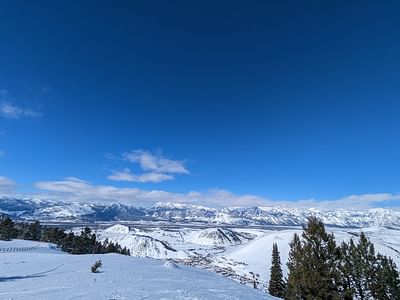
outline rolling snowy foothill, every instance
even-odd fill
[[[179,229],[173,228],[156,228],[143,230],[122,225],[115,225],[107,229],[99,232],[100,237],[119,243],[130,250],[132,256],[141,257],[145,256],[160,259],[171,258],[177,261],[218,273],[251,286],[253,282],[251,272],[260,275],[258,288],[263,289],[267,287],[270,275],[272,244],[277,243],[281,256],[283,272],[287,275],[286,265],[289,251],[289,244],[295,233],[302,235],[302,227],[292,227],[284,228],[280,227],[265,229],[258,229],[243,227],[238,227],[230,229],[224,228],[211,228],[203,229],[184,227]],[[365,232],[369,239],[374,243],[376,251],[392,257],[397,265],[400,266],[400,231],[382,227],[373,227],[361,229],[329,227],[327,230],[334,233],[338,244],[351,238],[357,241],[359,235],[361,231]]]

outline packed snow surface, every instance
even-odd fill
[[[105,300],[116,299],[241,299],[274,299],[274,298],[229,279],[207,271],[169,262],[141,258],[137,258],[115,254],[97,255],[70,255],[54,249],[51,244],[16,240],[9,242],[0,241],[0,249],[9,248],[19,249],[14,252],[0,253],[0,299],[38,299],[42,300],[65,299]],[[103,266],[99,274],[90,273],[90,268],[97,259],[102,259]]]

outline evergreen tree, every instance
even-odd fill
[[[72,254],[80,254],[76,246],[76,239],[74,233],[70,232],[62,239],[60,243],[62,251],[68,252]]]
[[[34,221],[34,222],[28,225],[24,239],[37,241],[40,240],[41,236],[41,229],[40,224],[38,221]]]
[[[92,233],[91,229],[89,227],[85,227],[85,228],[78,237],[75,237],[76,242],[75,247],[75,251],[73,251],[77,254],[89,254],[94,253],[96,242],[96,235]]]
[[[326,233],[323,223],[315,217],[310,217],[307,226],[303,227],[302,242],[296,237],[292,242],[291,249],[291,253],[289,257],[289,272],[287,299],[311,299],[322,300],[339,299],[340,295],[338,287],[340,280],[339,272],[336,267],[338,264],[338,257],[336,245],[333,234]],[[294,272],[293,276],[290,272]]]
[[[76,235],[72,232],[67,234],[64,230],[56,228],[42,228],[39,222],[37,221],[30,223],[18,222],[14,223],[9,217],[4,215],[5,216],[0,217],[0,240],[9,240],[15,238],[47,242],[54,243],[64,251],[73,254],[117,253],[125,255],[130,255],[130,251],[126,247],[122,248],[120,244],[109,242],[107,238],[103,243],[97,240],[96,234],[92,233],[91,229],[87,227],[82,230],[80,235]]]
[[[375,277],[375,270],[376,261],[374,245],[369,241],[364,233],[361,233],[358,244],[356,246],[351,240],[349,248],[351,257],[352,264],[352,275],[353,287],[355,291],[354,296],[358,299],[363,300],[372,298],[372,287],[373,281]]]
[[[323,223],[315,217],[310,217],[307,226],[303,228],[303,256],[304,260],[303,267],[303,282],[305,294],[307,298],[320,299],[328,300],[329,299],[338,299],[338,294],[336,284],[338,280],[338,274],[335,268],[337,256],[336,253],[336,245],[333,234],[328,234],[325,230]]]
[[[302,277],[302,268],[303,261],[302,248],[300,239],[299,235],[295,233],[293,239],[289,245],[290,247],[289,257],[287,265],[289,273],[287,283],[287,288],[285,298],[289,300],[296,299],[304,299],[302,291],[302,287],[301,283]]]
[[[10,240],[17,237],[17,232],[15,228],[15,223],[7,216],[3,216],[0,222],[0,240]]]
[[[400,285],[399,274],[393,261],[389,258],[380,254],[375,255],[374,245],[369,241],[364,233],[361,233],[357,244],[351,239],[348,244],[342,243],[340,250],[341,254],[341,263],[339,267],[341,275],[341,283],[339,288],[344,291],[343,296],[344,299],[356,299],[365,300],[369,299],[390,300],[400,299]]]
[[[63,230],[56,228],[47,228],[43,230],[42,234],[41,241],[47,242],[54,243],[60,246],[61,246],[63,241],[66,237],[67,235]]]
[[[103,253],[107,253],[107,248],[110,242],[109,241],[107,237],[101,245],[101,252],[99,253],[105,254]]]
[[[283,279],[283,274],[281,266],[281,262],[277,244],[275,243],[273,244],[272,255],[272,262],[270,270],[271,272],[268,290],[269,294],[273,296],[284,298],[286,289],[285,283]]]
[[[108,243],[106,248],[105,249],[105,253],[113,253],[117,251],[117,248],[115,244],[111,242],[109,243]]]
[[[345,300],[352,300],[354,297],[354,292],[352,275],[354,267],[354,263],[350,254],[350,247],[348,243],[342,241],[339,251],[339,262],[338,269],[340,273],[340,277],[339,290],[341,294],[341,298]],[[351,238],[350,245],[355,244]]]
[[[375,272],[374,279],[371,285],[371,292],[374,298],[381,300],[400,300],[400,284],[399,273],[392,259],[382,255],[378,253],[377,258],[376,270]]]

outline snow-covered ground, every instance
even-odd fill
[[[286,266],[289,250],[289,244],[295,233],[301,234],[301,228],[286,228],[250,229],[246,227],[229,229],[225,228],[212,228],[202,229],[185,227],[179,228],[154,228],[150,229],[136,228],[119,225],[99,232],[99,236],[103,239],[107,238],[129,248],[132,256],[142,257],[146,256],[156,258],[171,258],[182,263],[210,270],[252,286],[252,276],[250,272],[260,275],[259,289],[265,289],[269,280],[269,276],[271,261],[272,246],[274,242],[278,244],[284,273],[287,274]],[[374,244],[377,251],[393,258],[396,263],[400,268],[400,231],[381,227],[363,228],[363,230]],[[334,233],[338,244],[353,237],[356,241],[361,229],[327,228],[328,231]]]
[[[232,268],[237,275],[242,276],[247,276],[250,271],[260,275],[260,281],[265,284],[269,281],[270,273],[272,247],[273,243],[277,243],[281,258],[283,271],[286,277],[287,271],[286,264],[288,260],[289,249],[289,244],[293,237],[294,233],[301,235],[302,230],[287,229],[278,231],[266,231],[261,235],[255,239],[245,244],[234,247],[227,248],[226,252],[219,254],[214,257],[213,264],[219,266]],[[374,243],[376,251],[389,256],[393,258],[399,268],[400,266],[400,231],[376,227],[363,229],[369,239]],[[350,229],[328,228],[327,230],[334,233],[338,245],[343,241],[347,241],[352,237],[356,242],[359,238],[356,235],[360,233],[360,229]]]
[[[57,299],[106,299],[207,299],[274,299],[274,298],[231,280],[204,270],[178,264],[169,261],[130,257],[116,254],[96,255],[72,255],[64,253],[54,248],[54,245],[35,242],[14,240],[9,242],[0,241],[0,249],[9,249],[4,252],[0,251],[0,299],[36,299],[40,300]],[[91,273],[90,267],[98,259],[102,259],[103,265],[99,274]]]
[[[294,233],[302,234],[301,227],[280,227],[258,228],[238,227],[232,228],[220,227],[202,228],[186,226],[176,226],[152,228],[115,225],[95,232],[101,240],[108,239],[130,249],[132,257],[112,254],[102,255],[70,255],[57,250],[53,244],[15,240],[11,242],[0,241],[0,299],[163,299],[271,299],[265,294],[271,261],[272,243],[277,242],[281,255],[282,265],[285,275],[290,242]],[[362,229],[375,245],[375,250],[392,257],[400,267],[400,230],[379,227],[371,227]],[[351,238],[357,239],[360,229],[329,228],[327,230],[334,233],[338,243]],[[100,274],[91,274],[90,266],[101,257],[104,266]],[[253,284],[253,276],[249,273],[259,274],[258,288],[264,292],[258,292],[251,288]],[[74,232],[79,232],[81,228],[75,228]]]

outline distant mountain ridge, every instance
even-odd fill
[[[278,206],[260,207],[231,207],[218,209],[201,206],[173,203],[158,203],[149,208],[145,208],[113,203],[108,205],[104,204],[85,203],[55,202],[32,198],[19,199],[2,197],[0,201],[0,212],[19,219],[36,219],[45,221],[83,221],[87,222],[98,221],[154,221],[177,222],[198,222],[211,224],[240,225],[269,225],[296,226],[304,224],[310,215],[318,216],[327,226],[350,227],[365,227],[378,226],[400,228],[400,210],[379,208],[360,210],[319,210],[314,208],[304,209]]]

